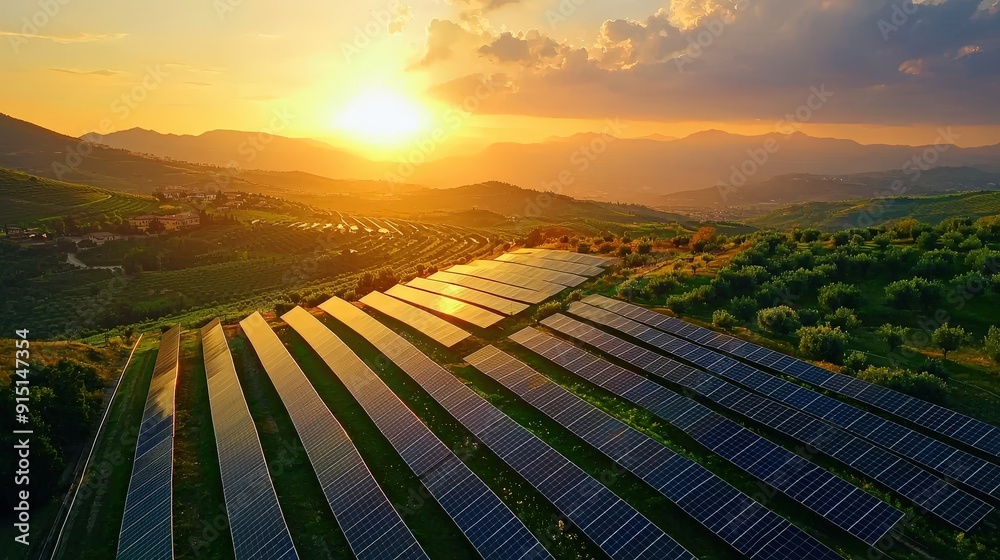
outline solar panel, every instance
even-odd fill
[[[769,376],[709,350],[605,310],[581,303],[570,306],[570,312],[593,322],[616,329],[670,354],[677,355],[724,378],[736,381],[771,398],[758,395],[696,369],[628,343],[615,349],[611,354],[623,359],[626,349],[633,351],[632,363],[642,358],[645,371],[689,389],[828,455],[881,483],[963,531],[969,531],[993,510],[990,505],[890,453],[833,425],[856,426],[864,413],[788,382]],[[880,439],[892,442],[895,448],[909,440],[883,426],[878,430]],[[826,419],[835,425],[827,424],[810,414]],[[903,452],[904,457],[918,454]],[[933,444],[944,445],[926,437]]]
[[[510,339],[562,366],[566,359],[572,359],[569,371],[649,410],[686,433],[719,456],[798,502],[864,542],[873,545],[903,518],[903,513],[808,461],[690,399],[562,341],[529,328],[512,335]],[[546,318],[543,324],[570,337],[585,336],[596,330],[560,314]],[[587,335],[587,344],[598,342]],[[727,445],[731,442],[740,442],[737,446]],[[609,334],[605,339],[614,340]]]
[[[514,253],[508,253],[496,257],[497,261],[507,262],[578,275],[589,277],[597,276],[605,272],[605,269],[599,266],[549,259]]]
[[[465,358],[467,362],[506,387],[613,460],[635,474],[744,556],[755,560],[820,559],[837,559],[841,557],[824,545],[713,474],[698,463],[677,454],[651,438],[621,422],[548,379],[516,359],[491,345]]]
[[[179,367],[180,329],[179,324],[162,335],[140,425],[117,551],[117,559],[156,560],[173,558],[172,533],[172,495],[174,416],[174,404],[176,379]]]
[[[240,323],[287,410],[333,513],[348,542],[355,557],[366,560],[419,559],[427,557],[371,474],[354,444],[283,344],[259,314],[254,314]]]
[[[225,334],[218,318],[201,330],[211,413],[217,446],[223,490],[236,559],[293,559],[298,557],[294,547],[271,480],[255,426],[242,392]]]
[[[462,265],[456,265],[449,268],[447,272],[472,276],[529,289],[538,292],[545,293],[548,298],[558,294],[566,289],[565,285],[529,277],[525,275],[508,271],[503,271],[493,267]]]
[[[384,293],[388,295],[423,308],[453,317],[457,319],[481,328],[488,328],[503,320],[503,316],[484,309],[449,297],[431,293],[402,285],[396,285]]]
[[[483,558],[487,560],[511,560],[525,558],[552,558],[541,544],[488,486],[477,476],[439,439],[429,430],[357,355],[317,319],[301,308],[296,308],[283,316],[284,320],[303,337],[343,383],[429,492],[451,517]],[[323,304],[327,309],[338,302],[371,321],[375,321],[354,306],[336,298]]]
[[[574,262],[596,266],[607,267],[615,263],[616,259],[607,258],[594,255],[564,251],[534,248],[523,248],[513,251],[513,254],[528,255],[540,258],[569,262]]]
[[[816,386],[857,400],[980,450],[1000,457],[1000,428],[962,414],[908,395],[823,369],[804,361],[778,354],[782,359],[782,367],[776,367],[779,371]],[[623,307],[620,302],[599,297],[587,302],[618,313],[618,309],[626,309],[633,315],[653,313],[655,323],[650,325],[675,335],[691,339],[693,334],[702,334],[707,337],[702,344],[725,351],[766,367],[775,367],[776,361],[763,358],[769,354],[776,354],[757,345],[686,323],[678,319],[664,320],[663,316],[636,306]]]
[[[322,307],[341,322],[358,332],[418,383],[457,420],[531,484],[597,545],[613,559],[694,559],[692,555],[610,490],[555,450],[511,419],[396,333],[342,300],[332,299]]]
[[[372,292],[359,301],[364,304],[409,326],[447,347],[453,346],[470,337],[471,334],[430,313],[379,292]]]
[[[767,374],[763,371],[708,349],[702,349],[707,357],[704,365],[712,372],[742,384],[752,390],[763,393],[883,446],[926,467],[941,473],[995,498],[1000,498],[1000,467],[973,455],[868,412]],[[600,309],[582,304],[577,309],[601,319],[596,313],[612,313],[604,310],[611,307],[631,313],[638,322],[632,322],[619,313],[615,317],[622,317],[620,324],[633,332],[643,329],[649,330],[640,339],[669,351],[685,347],[702,348],[666,332],[667,324],[659,319],[663,315],[628,304],[625,308],[609,298],[587,298],[588,302],[598,305]],[[870,390],[890,391],[847,376],[837,376],[848,381],[840,385],[839,392],[848,396],[862,394]],[[792,376],[796,359],[780,355],[775,363],[784,365]],[[715,347],[732,346],[728,341],[718,340],[719,335],[707,329],[700,329],[716,335],[709,339],[702,337]],[[758,353],[760,361],[772,361],[772,357],[763,355],[759,348],[752,350],[742,345],[745,353]]]
[[[527,309],[529,305],[473,289],[418,277],[408,282],[407,286],[480,306],[508,316],[519,314]]]
[[[587,277],[584,276],[507,262],[492,260],[475,260],[470,264],[473,266],[493,269],[505,273],[521,276],[527,278],[541,280],[569,287],[577,286],[587,281]]]
[[[429,280],[472,289],[520,302],[531,304],[537,304],[543,302],[554,294],[550,294],[482,278],[442,271],[435,273],[428,277]],[[561,291],[562,287],[556,287]]]

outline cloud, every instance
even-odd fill
[[[643,20],[610,19],[595,30],[595,39],[589,44],[556,41],[539,32],[493,31],[486,22],[478,28],[466,23],[438,22],[430,32],[424,64],[429,67],[463,52],[479,55],[469,66],[481,75],[503,74],[516,90],[493,101],[484,110],[507,114],[588,118],[623,117],[654,120],[780,120],[807,100],[811,87],[825,86],[836,94],[813,118],[818,122],[887,124],[1000,124],[1000,114],[990,93],[1000,91],[1000,12],[979,0],[934,0],[899,9],[900,0],[675,0]],[[433,93],[452,98],[459,94],[456,80],[471,73],[467,67],[462,74],[441,78]]]
[[[109,76],[123,74],[126,72],[108,69],[100,69],[87,71],[67,68],[51,68],[52,71],[78,75],[86,75]]]
[[[390,35],[401,33],[405,28],[408,23],[413,17],[413,11],[410,5],[400,3],[402,4],[397,5],[392,15],[392,19],[388,24],[388,28],[387,30]]]
[[[71,36],[62,36],[24,33],[0,31],[0,36],[17,37],[28,39],[41,39],[50,41],[59,44],[86,43],[116,41],[129,36],[125,33],[103,34],[81,33]]]

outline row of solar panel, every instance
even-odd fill
[[[961,530],[969,531],[993,510],[992,506],[938,478],[893,454],[799,410],[797,406],[786,406],[768,398],[751,393],[718,378],[622,340],[611,352],[616,357],[627,355],[646,372],[691,390],[743,416],[784,434],[837,460],[891,489]],[[727,372],[733,364],[718,364],[720,356],[702,347],[686,342],[616,314],[582,303],[576,303],[569,308],[571,313],[601,325],[615,329],[654,347],[682,357],[713,372]],[[592,337],[598,331],[587,326]],[[798,405],[804,401],[792,399],[792,405]]]
[[[643,558],[653,559],[692,558],[694,557],[632,507],[561,454],[515,422],[397,334],[355,307],[339,299],[333,299],[321,305],[322,309],[360,334],[416,381],[459,422],[531,484],[610,557],[621,560]]]
[[[697,463],[675,453],[663,445],[614,418],[505,353],[491,345],[465,358],[467,362],[494,379],[620,465],[634,473],[745,557],[757,560],[788,560],[833,559],[839,556],[791,523],[756,502]]]
[[[845,375],[832,372],[797,359],[727,335],[722,334],[666,316],[655,314],[658,318],[653,326],[703,345],[721,350],[762,366],[776,370],[816,386],[867,404],[977,449],[1000,456],[1000,428],[937,405]]]
[[[719,375],[839,426],[857,435],[868,439],[918,463],[952,478],[995,498],[1000,498],[1000,467],[971,454],[870,413],[765,373],[758,369],[701,346],[672,336],[663,329],[646,336],[656,338],[656,344]],[[614,299],[594,297],[586,300],[612,313],[611,307],[632,314],[639,322],[634,322],[633,329],[643,325],[647,328],[665,324],[659,320],[660,315],[629,304],[619,307]],[[847,393],[854,393],[853,389],[843,388]],[[622,314],[618,314],[625,321],[631,321]]]
[[[179,324],[162,335],[148,392],[138,436],[118,545],[117,558],[124,560],[168,560],[173,558],[172,531],[172,502],[174,411],[174,399],[177,375],[179,367],[180,329]]]
[[[288,412],[328,503],[355,556],[364,559],[412,559],[427,557],[373,477],[352,441],[278,337],[259,314],[254,314],[240,323]]]
[[[217,318],[201,330],[203,350],[212,419],[217,446],[223,490],[236,559],[293,559],[298,558],[273,487],[255,426],[241,388],[225,334]]]
[[[488,559],[551,558],[546,550],[490,488],[476,475],[439,439],[431,432],[353,351],[316,318],[301,308],[296,308],[282,317],[318,354],[342,382],[416,476],[420,478],[429,492],[452,518],[482,557]],[[330,301],[321,307],[329,311]]]
[[[533,331],[523,331],[510,338],[562,366],[573,373],[653,412],[729,462],[788,496],[864,542],[873,545],[903,518],[903,513],[808,461],[690,399],[679,395],[653,382],[564,342]],[[544,325],[569,337],[576,338],[602,351],[610,351],[621,344],[612,337],[560,314],[544,319]]]

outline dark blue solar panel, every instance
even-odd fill
[[[364,337],[418,383],[481,441],[529,482],[585,534],[612,558],[624,560],[630,558],[694,559],[692,555],[610,490],[545,443],[504,414],[396,333],[348,303],[335,300],[341,304],[328,302],[322,307]],[[613,439],[621,433],[619,428],[597,418],[597,422],[585,424],[591,432]],[[443,397],[464,391],[477,404],[473,413],[449,404],[450,400]],[[480,414],[490,414],[495,420],[486,425],[473,421]]]
[[[772,406],[764,405],[751,408],[755,401],[764,401],[763,397],[747,394],[740,402],[740,412],[757,421],[831,456],[836,457],[836,453],[844,444],[843,439],[849,436],[811,416],[777,403]],[[925,506],[930,498],[925,489],[913,487],[885,474],[880,470],[863,470],[867,463],[855,464],[847,463],[873,479],[886,485],[919,505]],[[820,395],[772,376],[765,385],[772,398],[784,401],[802,399],[802,394],[812,395],[810,400],[820,399]],[[572,304],[570,311],[600,324],[621,324],[621,317],[612,321],[615,316],[610,312],[584,304]],[[963,492],[954,494],[953,500],[965,500],[968,510],[989,511],[983,508],[985,504],[973,496]],[[901,427],[895,426],[900,430],[889,430],[885,437],[893,439],[898,443],[892,448],[897,451],[904,441],[905,433],[900,432]],[[648,333],[640,334],[640,339],[648,339],[650,345],[657,346],[654,337],[660,340],[669,335]],[[610,353],[617,356],[623,349],[637,346],[629,344],[623,345],[617,344]],[[906,467],[910,473],[922,473],[915,465],[905,463]],[[697,386],[682,385],[704,394]],[[959,523],[962,519],[944,519],[950,523]],[[819,406],[822,412],[830,413],[829,407]],[[707,444],[710,449],[715,440],[711,439]],[[962,526],[961,530],[968,530],[972,527]],[[581,333],[585,333],[585,329],[577,329]],[[845,424],[853,424],[856,418]],[[639,330],[629,328],[633,333]],[[719,373],[724,376],[726,369]],[[888,453],[877,449],[878,453]],[[702,434],[695,434],[696,439]]]
[[[721,537],[745,556],[756,559],[788,558],[764,545],[775,539],[787,539],[801,544],[805,552],[804,558],[838,558],[834,553],[786,521],[755,502],[699,465],[674,453],[660,444],[597,409],[505,353],[490,346],[466,358],[467,362],[504,385],[620,464],[630,469],[678,505],[695,519]],[[586,426],[577,421],[566,421],[562,413],[575,403],[599,419],[596,428]],[[760,539],[740,539],[747,531],[758,526]],[[545,400],[539,397],[553,391],[560,393],[562,398]],[[534,331],[526,330],[514,337],[533,336]]]
[[[685,399],[688,404],[688,411],[669,421],[705,445],[717,447],[716,453],[728,460],[736,458],[720,455],[726,448],[720,444],[726,439],[719,440],[728,428],[730,437],[736,437],[737,433],[746,430],[737,424],[692,401]],[[825,471],[821,471],[829,483],[818,492],[838,501],[841,508],[852,509],[854,516],[877,516],[895,523],[902,518],[902,513],[897,510]],[[772,444],[768,455],[756,461],[754,465],[736,464],[788,495],[797,489],[796,473],[800,471],[799,462],[807,466],[812,465],[782,448]],[[566,327],[562,332],[576,332],[574,338],[596,340],[595,329],[571,319],[557,315],[545,320],[543,324],[551,328],[558,323]],[[606,348],[621,348],[635,346],[620,339],[614,344],[600,347],[602,351]],[[660,386],[656,391],[673,401],[676,395]],[[560,351],[574,351],[572,346],[564,344]],[[792,468],[788,469],[781,468],[787,463]]]

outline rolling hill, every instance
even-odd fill
[[[123,217],[149,212],[157,208],[159,204],[154,198],[141,196],[90,186],[61,182],[29,175],[15,171],[0,168],[0,225],[32,226],[53,218],[68,217],[83,219],[116,214]]]
[[[952,217],[979,217],[1000,215],[1000,191],[973,192],[934,196],[906,197],[830,202],[812,202],[784,207],[749,221],[752,226],[786,230],[797,227],[814,227],[829,231],[883,224],[900,218],[911,217],[926,223],[935,224]]]
[[[500,181],[533,189],[555,191],[580,199],[631,202],[674,207],[668,194],[711,187],[729,181],[734,170],[770,144],[777,147],[748,179],[759,184],[787,174],[846,175],[898,169],[924,151],[925,146],[865,145],[849,140],[810,137],[802,133],[747,136],[709,130],[680,139],[657,135],[641,138],[618,138],[615,134],[625,132],[609,129],[608,134],[586,133],[551,138],[539,143],[495,143],[474,154],[433,159],[417,166],[406,181],[441,188]],[[398,164],[368,161],[318,141],[275,137],[268,147],[256,154],[253,166],[272,171],[297,170],[333,178],[381,180],[398,169]],[[239,156],[239,146],[255,133],[216,131],[197,136],[174,136],[139,129],[109,134],[100,140],[111,146],[203,163],[222,164]],[[937,166],[963,167],[1000,164],[1000,144],[976,148],[951,147],[938,153]],[[712,207],[716,200],[698,202]]]
[[[1000,189],[1000,174],[976,167],[938,167],[917,174],[900,170],[841,175],[788,174],[758,183],[748,184],[740,188],[711,188],[680,192],[664,196],[659,207],[667,209],[710,209],[737,208],[748,213],[762,213],[781,205],[805,202],[832,202],[893,196],[939,194]]]

